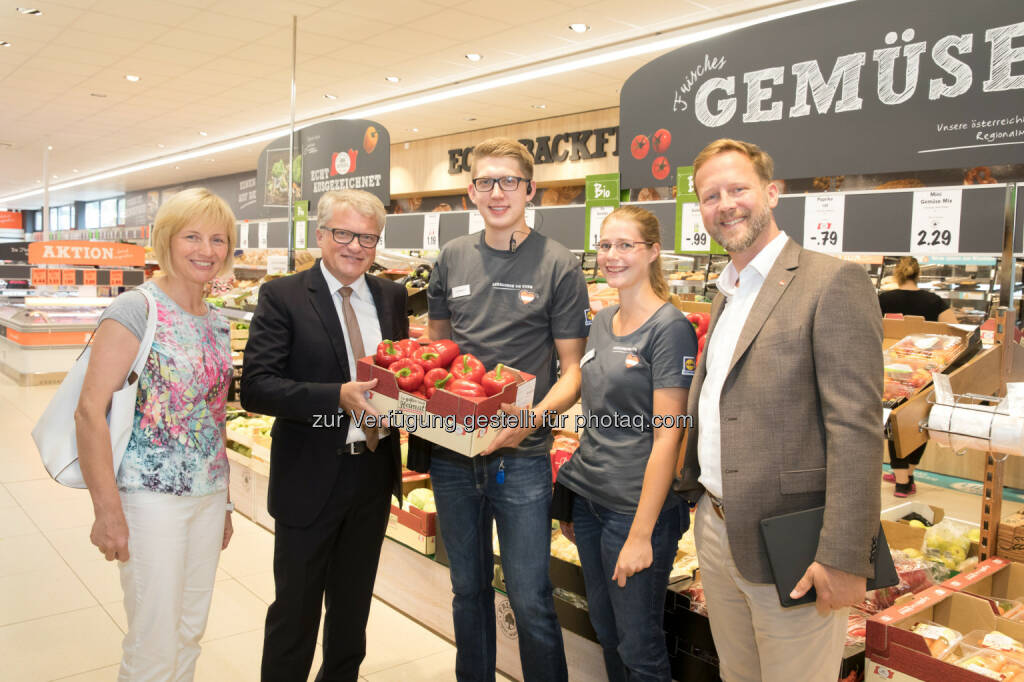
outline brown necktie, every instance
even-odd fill
[[[356,361],[366,356],[363,342],[356,315],[350,300],[353,291],[351,287],[345,286],[338,289],[342,302],[343,315],[354,357]],[[379,435],[376,428],[369,428],[364,425],[362,429],[366,437],[367,448],[372,451],[376,450],[379,440]]]

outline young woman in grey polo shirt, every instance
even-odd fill
[[[584,574],[590,617],[602,646],[609,680],[671,680],[671,675],[662,624],[664,596],[678,541],[689,524],[688,510],[678,497],[668,495],[683,433],[687,395],[696,362],[697,340],[691,323],[671,304],[660,261],[660,230],[657,218],[642,208],[630,206],[617,209],[602,224],[597,260],[608,283],[619,290],[620,304],[596,314],[582,361],[582,413],[587,422],[578,452],[559,470],[557,497],[572,492],[571,521],[562,523],[563,533],[577,544]]]

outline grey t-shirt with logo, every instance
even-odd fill
[[[557,379],[554,339],[586,338],[590,327],[588,293],[578,259],[564,246],[533,230],[513,251],[495,249],[487,245],[482,231],[455,239],[442,249],[431,275],[427,292],[430,319],[450,319],[452,338],[463,353],[473,353],[489,370],[499,363],[536,375],[534,405],[543,398]],[[516,454],[548,454],[545,447],[550,429],[540,428],[523,442]]]
[[[587,422],[578,451],[559,470],[558,481],[576,493],[619,513],[634,514],[639,502],[645,471],[653,443],[653,391],[662,388],[690,388],[696,363],[697,341],[692,324],[671,303],[664,303],[637,331],[619,337],[612,332],[612,319],[619,306],[603,309],[595,317],[582,363],[582,412]],[[677,504],[677,496],[669,494],[665,505]],[[671,419],[677,418],[683,424],[683,415],[671,415]]]

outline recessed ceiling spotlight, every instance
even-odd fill
[[[137,82],[141,80],[140,76],[132,74],[126,74],[124,77],[127,81],[132,82]]]
[[[473,116],[468,116],[463,118],[466,121],[476,121],[477,119],[477,117]]]
[[[73,169],[72,171],[73,173],[77,173],[80,171],[77,169]]]
[[[415,133],[420,131],[418,127],[414,127],[410,129],[410,131]]]
[[[322,95],[325,100],[336,100],[337,96],[333,94],[329,93],[326,93]]]
[[[208,135],[208,133],[204,131],[199,131],[199,135],[204,137]]]
[[[180,169],[180,166],[176,165],[177,166],[174,166],[175,171],[176,170]]]
[[[17,7],[16,10],[21,14],[25,15],[38,16],[42,15],[42,12],[40,10],[33,8]]]
[[[532,108],[538,109],[542,109],[540,110],[546,109],[546,104],[534,104],[533,103]]]
[[[10,47],[11,43],[5,40],[0,40],[0,47]]]
[[[205,160],[209,163],[212,163],[216,160],[213,158],[208,158]]]
[[[483,56],[479,54],[475,53],[470,53],[465,55],[466,59],[472,62],[477,62],[482,60]]]
[[[52,176],[54,180],[55,179],[58,179],[59,177],[60,176],[56,175],[56,174]]]
[[[590,26],[584,23],[573,23],[567,27],[574,32],[579,33],[584,33],[589,30],[590,30]]]
[[[53,150],[53,146],[52,145],[48,145],[47,148],[48,151],[52,151]]]
[[[89,94],[91,95],[90,96],[98,98],[105,98],[108,96],[104,93],[93,92]]]
[[[391,75],[393,76],[389,76],[385,77],[385,81],[392,83],[397,83],[401,81],[400,77]]]
[[[157,143],[158,148],[165,148],[165,145],[161,143]]]

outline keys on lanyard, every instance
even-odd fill
[[[496,481],[498,485],[502,485],[505,481],[504,459],[502,455],[499,460],[499,465],[498,470],[496,476]]]

